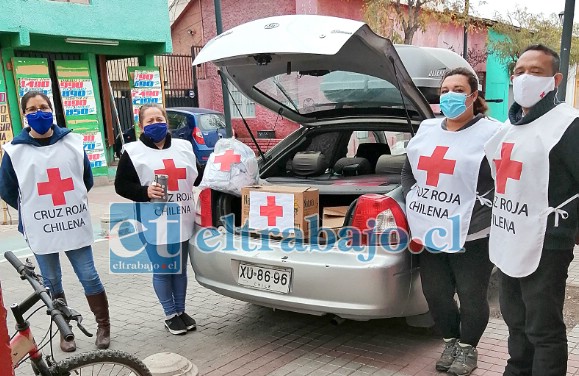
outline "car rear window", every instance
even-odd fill
[[[203,131],[208,131],[222,129],[226,127],[224,116],[219,114],[199,114],[199,120],[198,124],[199,128]]]

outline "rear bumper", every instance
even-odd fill
[[[368,248],[361,252],[344,252],[334,248],[324,252],[311,249],[307,244],[302,252],[289,252],[283,249],[280,242],[269,239],[269,247],[263,247],[258,239],[228,233],[214,239],[224,245],[210,252],[203,251],[198,245],[194,236],[191,241],[191,261],[197,281],[202,285],[225,296],[252,303],[273,308],[316,315],[331,314],[350,319],[361,320],[418,315],[427,312],[428,308],[422,293],[418,271],[411,268],[410,253],[388,254],[379,251],[369,262],[362,262],[357,258],[361,254],[368,258]],[[292,272],[289,293],[284,294],[250,288],[238,284],[238,272],[240,262],[249,263],[273,267],[290,268]],[[247,252],[241,249],[261,249]]]

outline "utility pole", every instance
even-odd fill
[[[563,18],[563,24],[560,54],[560,68],[563,78],[561,83],[558,88],[558,99],[561,101],[565,101],[566,97],[566,90],[568,78],[568,74],[570,55],[571,44],[573,29],[574,16],[575,4],[575,0],[566,0]]]
[[[231,115],[229,97],[229,91],[224,76],[220,75],[221,79],[223,99],[224,114],[226,125],[226,136],[231,139],[232,136],[232,132]],[[217,35],[222,34],[223,30],[222,22],[221,9],[221,0],[214,0],[215,13],[216,25],[216,29]]]
[[[463,57],[466,61],[467,60],[468,52],[468,37],[469,15],[469,0],[465,0],[464,19],[463,41]]]

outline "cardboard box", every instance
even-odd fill
[[[249,229],[253,231],[278,229],[280,233],[285,230],[291,230],[289,234],[294,234],[293,229],[300,229],[306,238],[308,235],[308,223],[305,218],[312,215],[319,215],[319,193],[318,189],[305,186],[301,187],[272,185],[270,186],[250,186],[242,188],[242,225],[248,221]]]
[[[325,207],[323,210],[322,227],[337,230],[343,227],[343,225],[349,206],[341,206],[337,207]]]

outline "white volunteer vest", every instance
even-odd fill
[[[25,144],[6,144],[2,147],[9,154],[19,183],[20,203],[19,208],[25,237],[31,250],[36,254],[47,254],[78,249],[92,244],[94,239],[90,214],[88,208],[87,190],[83,180],[84,162],[83,139],[80,135],[69,133],[54,144],[41,147]]]
[[[564,219],[567,214],[560,208],[576,197],[572,197],[557,208],[550,208],[548,202],[549,168],[549,152],[557,144],[568,127],[579,115],[577,110],[563,103],[534,121],[524,125],[512,125],[506,122],[484,147],[495,182],[495,195],[493,205],[490,238],[490,260],[502,271],[509,276],[518,278],[528,276],[536,270],[540,261],[547,224],[547,218],[550,213],[556,212],[555,225],[562,213]]]
[[[198,175],[195,156],[191,143],[185,140],[172,138],[170,147],[166,149],[155,149],[148,147],[139,140],[125,145],[125,151],[129,155],[143,186],[149,186],[154,180],[154,174],[161,174],[168,175],[168,201],[179,205],[181,226],[180,235],[180,241],[182,242],[190,239],[193,233],[195,214],[195,208],[193,198],[193,191],[194,183]],[[157,244],[164,244],[162,240]]]
[[[412,238],[429,247],[445,252],[457,252],[463,248],[467,236],[473,208],[478,196],[488,192],[476,192],[481,162],[484,157],[484,144],[498,129],[499,123],[481,117],[475,124],[461,131],[453,132],[442,129],[441,124],[444,119],[431,119],[423,121],[416,136],[408,143],[407,154],[416,183],[406,197],[406,212]]]

